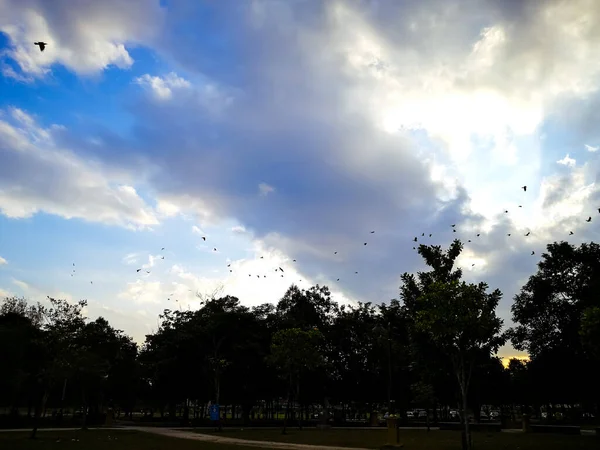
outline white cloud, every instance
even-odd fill
[[[258,185],[259,192],[261,196],[265,196],[275,191],[275,188],[263,182]]]
[[[592,152],[597,152],[600,148],[600,146],[598,146],[594,147],[587,144],[585,144],[585,147],[587,151]]]
[[[150,76],[149,73],[135,79],[136,83],[147,87],[151,90],[155,97],[162,100],[166,100],[172,97],[173,90],[184,89],[190,88],[191,86],[190,82],[178,76],[173,71],[162,78],[158,76]]]
[[[132,66],[133,60],[125,46],[151,44],[155,36],[160,36],[163,13],[158,2],[150,3],[144,0],[131,0],[124,4],[116,0],[109,0],[101,2],[67,2],[61,1],[50,4],[44,0],[3,0],[0,4],[0,30],[9,37],[9,46],[4,54],[16,62],[22,73],[17,73],[9,66],[5,65],[4,76],[13,76],[22,81],[27,81],[30,76],[41,77],[49,73],[53,64],[61,64],[80,74],[95,74],[110,66],[126,69]],[[41,40],[49,44],[43,53],[32,43]]]
[[[193,226],[192,227],[192,231],[193,233],[201,236],[205,236],[206,233],[197,226],[195,225]]]
[[[563,159],[557,161],[558,164],[564,165],[568,167],[574,167],[576,164],[576,160],[572,158],[571,159],[568,153]]]
[[[231,232],[235,233],[236,234],[242,234],[246,233],[246,231],[245,227],[238,225],[235,226],[231,228]]]
[[[124,264],[129,265],[135,265],[138,261],[139,254],[135,253],[130,253],[126,255],[125,255],[122,260]]]
[[[137,193],[135,188],[129,185],[119,183],[118,179],[105,172],[100,165],[80,157],[69,149],[59,147],[54,138],[58,127],[43,128],[36,124],[34,118],[16,107],[6,111],[12,116],[12,121],[0,120],[0,212],[10,218],[25,218],[30,217],[41,211],[67,218],[78,218],[94,222],[101,222],[131,227],[146,227],[159,224],[154,212]]]
[[[8,264],[7,260],[4,258],[0,256],[0,266],[3,265],[4,265]]]

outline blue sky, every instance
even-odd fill
[[[242,1],[144,0],[92,2],[3,0],[0,5],[0,292],[42,301],[46,295],[89,300],[89,316],[103,315],[141,342],[164,308],[197,308],[196,291],[205,296],[217,291],[238,296],[247,306],[277,301],[293,281],[306,288],[315,283],[330,285],[338,302],[385,301],[398,296],[399,274],[423,269],[422,260],[412,251],[414,237],[425,233],[424,242],[446,245],[455,237],[470,240],[459,262],[468,281],[484,280],[505,292],[499,312],[509,325],[511,299],[533,271],[546,243],[568,238],[575,244],[598,239],[597,221],[584,221],[598,209],[598,77],[600,73],[600,7],[585,1],[529,3],[430,0],[421,2],[339,0],[321,1],[247,0]],[[39,39],[49,44],[43,53],[32,44]],[[504,347],[503,355],[517,354]]]

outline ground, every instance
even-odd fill
[[[14,450],[63,450],[74,449],[99,450],[256,450],[257,446],[249,447],[227,443],[217,443],[177,438],[135,431],[93,430],[88,432],[76,431],[40,431],[36,440],[29,440],[29,432],[0,432],[0,448]],[[260,441],[281,441],[291,443],[353,447],[377,448],[386,442],[386,430],[302,430],[290,430],[288,435],[282,435],[280,430],[255,430],[228,430],[218,433],[205,430],[195,430],[207,434]],[[479,450],[517,449],[522,450],[587,450],[598,449],[598,439],[594,436],[568,436],[510,433],[473,433],[474,446]],[[401,440],[406,450],[460,450],[460,433],[448,431],[401,430]],[[186,430],[185,435],[194,435],[190,431]]]
[[[29,439],[29,433],[13,432],[0,432],[0,449],[13,450],[67,450],[71,449],[100,450],[221,450],[255,450],[255,449],[234,445],[227,445],[172,438],[133,431],[112,431],[95,430],[86,432],[78,431],[67,431],[63,432],[47,431],[40,431],[35,441]]]
[[[378,448],[386,443],[387,429],[358,430],[346,429],[332,429],[326,430],[306,429],[301,431],[293,428],[288,430],[288,434],[282,435],[280,429],[248,429],[244,430],[224,429],[221,433],[209,430],[195,430],[199,433],[217,435],[234,438],[265,441],[276,441],[302,444],[323,445],[346,447]],[[473,433],[473,444],[479,450],[493,450],[506,449],[533,450],[543,449],[547,450],[598,449],[598,439],[594,436],[571,436],[549,435],[495,432],[496,433]],[[460,432],[450,431],[400,430],[400,440],[406,450],[452,450],[460,449]]]

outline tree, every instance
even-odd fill
[[[519,350],[525,350],[530,354],[533,373],[538,374],[536,387],[547,403],[577,403],[593,398],[600,403],[600,390],[595,380],[597,363],[591,357],[587,330],[592,331],[594,327],[588,328],[594,317],[593,308],[598,306],[598,293],[600,289],[600,245],[592,243],[576,247],[564,242],[547,245],[547,252],[543,253],[536,273],[532,275],[515,297],[511,310],[515,326],[509,330],[512,345]],[[559,360],[561,364],[552,363]]]
[[[286,434],[287,419],[290,411],[292,395],[299,399],[301,382],[302,376],[315,370],[324,365],[324,360],[319,347],[323,336],[319,331],[314,329],[306,331],[296,328],[277,331],[273,336],[271,347],[271,353],[268,358],[269,363],[277,368],[285,379],[288,381],[288,405],[284,422],[282,433]]]
[[[600,359],[600,306],[591,307],[584,310],[581,322],[580,335],[584,349],[594,358]]]
[[[416,327],[427,334],[450,357],[461,394],[462,419],[464,426],[463,448],[470,449],[472,445],[467,415],[468,390],[474,365],[479,354],[494,354],[505,341],[501,333],[502,321],[495,315],[495,310],[501,297],[501,292],[497,289],[490,293],[486,292],[488,288],[486,283],[472,284],[455,281],[436,281],[425,288],[424,293],[416,300],[419,304],[416,320]]]

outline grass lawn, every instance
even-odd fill
[[[327,430],[307,429],[300,431],[296,429],[289,429],[287,435],[282,435],[280,430],[271,430],[251,429],[243,430],[225,429],[221,432],[206,430],[197,430],[198,433],[210,434],[243,439],[285,442],[318,445],[331,445],[347,447],[378,448],[386,443],[387,433],[385,429],[363,430],[341,430],[331,429]],[[540,449],[551,450],[599,449],[599,440],[594,436],[570,436],[535,434],[497,433],[473,433],[473,442],[476,450],[498,450],[503,449],[536,450]],[[461,448],[460,437],[460,432],[446,431],[401,430],[400,435],[400,440],[406,450],[456,450]]]
[[[91,430],[86,432],[78,431],[57,432],[53,431],[39,431],[35,440],[29,440],[29,432],[0,432],[0,449],[13,450],[66,450],[70,449],[87,450],[213,450],[256,450],[256,448],[245,447],[234,445],[225,445],[160,436],[152,434],[132,431]],[[60,438],[60,442],[56,441]]]

